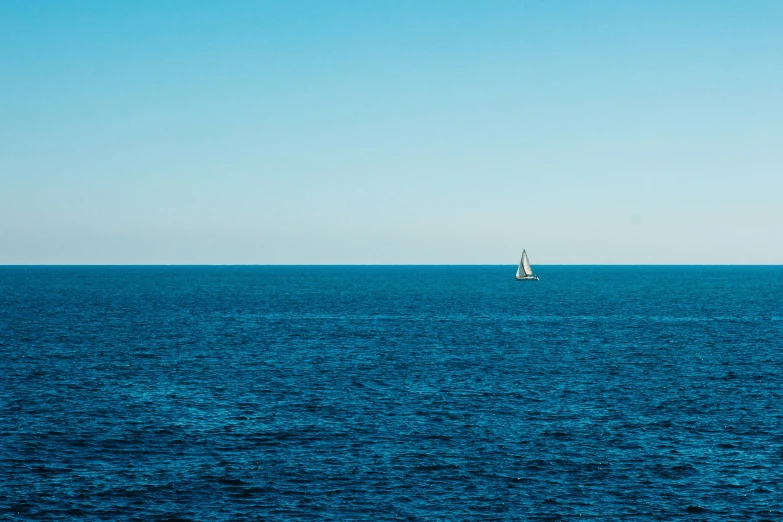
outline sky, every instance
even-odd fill
[[[524,247],[535,264],[783,264],[783,2],[554,0],[477,1],[196,1],[137,0],[132,2],[3,0],[0,4],[0,264],[516,264]]]

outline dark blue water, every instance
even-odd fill
[[[783,520],[783,267],[538,267],[540,282],[515,282],[514,267],[0,267],[0,518],[111,520],[437,519],[552,520],[589,516],[599,519]]]

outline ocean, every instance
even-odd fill
[[[515,282],[515,266],[451,266],[9,267],[0,267],[0,518],[46,520],[567,520],[783,520],[783,266],[535,266],[541,281]]]

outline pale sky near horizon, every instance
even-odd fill
[[[783,1],[425,1],[217,2],[140,0],[132,2],[6,0],[0,3],[0,264],[515,264],[524,247],[535,264],[783,264]]]

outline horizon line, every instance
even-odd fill
[[[80,263],[44,263],[4,264],[0,263],[0,268],[17,267],[477,267],[481,266],[514,267],[517,263],[453,263],[449,264],[423,263],[317,263],[308,264],[288,263],[183,263],[137,263],[133,264],[115,263],[92,263],[88,264]],[[559,263],[540,264],[536,263],[535,267],[561,267],[572,266],[619,267],[623,266],[632,267],[640,267],[644,266],[655,267],[673,266],[690,267],[734,267],[738,266],[753,267],[763,266],[776,267],[783,267],[783,263],[722,263],[718,264],[690,263]]]

